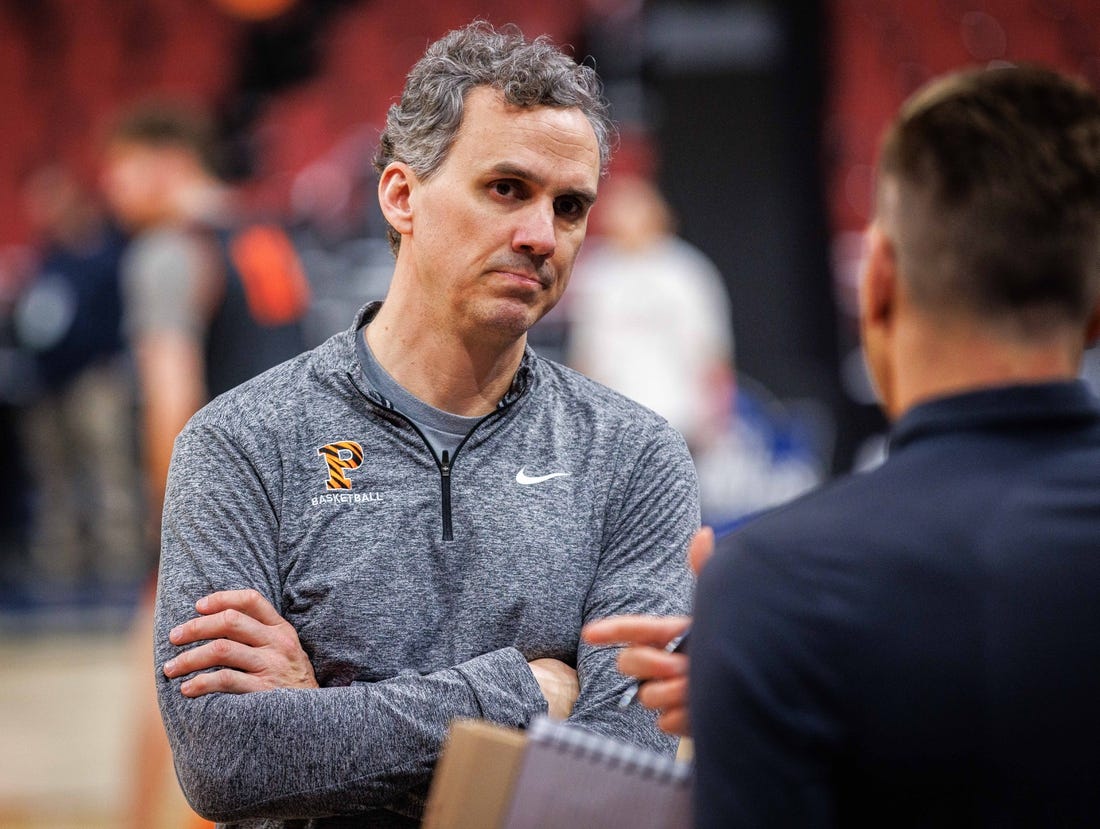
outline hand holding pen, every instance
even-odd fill
[[[654,616],[626,615],[604,619],[587,625],[582,633],[586,642],[599,645],[625,644],[616,661],[621,672],[633,678],[635,682],[619,697],[618,706],[625,709],[635,701],[645,707],[659,711],[657,723],[663,731],[682,736],[688,736],[687,693],[688,656],[685,652],[690,618],[683,616],[658,617]]]
[[[686,653],[690,616],[665,616],[623,615],[604,619],[587,624],[581,633],[585,641],[595,645],[625,645],[617,660],[618,670],[636,680],[618,699],[619,708],[626,709],[635,699],[645,707],[658,710],[657,724],[665,732],[680,736],[691,736],[687,706],[688,692],[688,657]],[[687,558],[692,570],[698,574],[714,549],[714,533],[705,527],[696,533],[689,546]]]
[[[680,634],[672,638],[664,647],[664,652],[668,654],[679,653],[686,653],[690,631],[690,623],[689,627]],[[637,695],[641,684],[637,681],[634,681],[621,696],[618,703],[619,708],[627,708]]]

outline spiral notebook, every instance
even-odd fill
[[[691,764],[543,717],[532,722],[527,731],[527,743],[502,829],[688,829],[691,825]]]

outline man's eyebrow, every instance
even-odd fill
[[[490,167],[491,172],[508,177],[529,181],[541,187],[546,185],[545,179],[526,168],[507,162],[501,162]],[[570,195],[584,202],[589,206],[595,203],[598,194],[593,190],[583,187],[566,191],[563,195]]]

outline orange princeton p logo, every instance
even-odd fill
[[[325,489],[332,490],[348,490],[352,489],[352,483],[345,474],[346,470],[356,469],[362,463],[363,453],[361,445],[354,441],[341,441],[318,448],[317,453],[325,458],[328,469],[328,478]]]

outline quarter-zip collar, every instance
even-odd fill
[[[357,390],[372,404],[408,426],[418,435],[437,466],[440,476],[442,535],[443,541],[453,541],[452,488],[451,484],[454,465],[461,451],[478,429],[489,421],[501,416],[525,394],[532,384],[537,357],[529,347],[525,347],[524,355],[507,393],[501,399],[494,410],[477,421],[457,446],[452,454],[445,450],[437,456],[429,440],[413,419],[399,410],[369,382],[362,366],[362,352],[366,347],[362,339],[361,329],[373,319],[382,305],[382,301],[374,301],[360,309],[350,332],[354,352],[357,356],[355,362],[355,370],[348,370],[348,377]]]
[[[526,344],[521,362],[506,393],[497,403],[497,410],[511,405],[529,389],[534,381],[537,357],[529,345]],[[359,309],[349,333],[354,344],[360,329],[372,321],[382,306],[382,301],[377,300],[368,303]],[[357,387],[369,398],[388,408],[393,406],[379,392],[367,383],[360,368]]]

